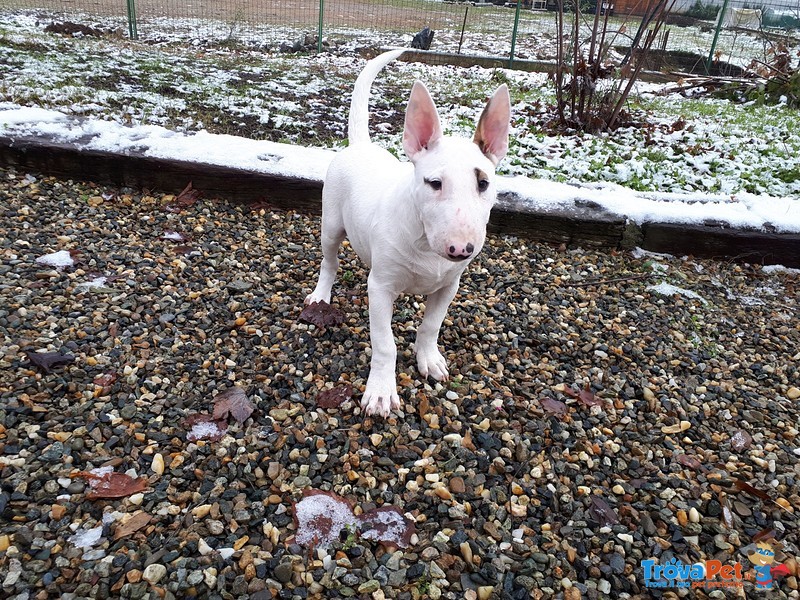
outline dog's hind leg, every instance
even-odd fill
[[[317,302],[330,303],[331,291],[338,269],[339,261],[338,256],[339,248],[346,235],[344,228],[340,223],[327,223],[323,215],[321,242],[323,256],[318,281],[314,291],[305,298],[305,305]]]
[[[458,289],[459,279],[457,279],[449,285],[428,295],[426,299],[426,305],[423,320],[417,332],[415,348],[418,368],[423,377],[431,376],[438,381],[445,381],[449,377],[446,360],[439,350],[437,344],[440,329],[448,308]]]

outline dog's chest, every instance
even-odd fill
[[[466,267],[467,263],[452,263],[435,256],[419,257],[415,261],[406,264],[403,276],[404,285],[401,291],[405,293],[420,295],[427,295],[449,286],[453,282],[458,280]]]

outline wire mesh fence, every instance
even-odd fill
[[[299,0],[291,2],[256,0],[129,0],[120,3],[106,0],[0,0],[0,8],[36,10],[55,19],[92,23],[98,22],[150,43],[179,38],[195,45],[240,44],[287,51],[319,51],[338,44],[390,46],[410,44],[415,34],[427,26],[433,33],[432,51],[473,56],[492,56],[506,59],[547,61],[555,58],[556,21],[553,15],[560,1],[571,14],[569,4],[575,0],[525,0],[519,2],[448,2],[440,0]],[[800,0],[678,0],[656,46],[650,68],[694,72],[711,71],[735,75],[754,63],[773,61],[777,48],[785,48],[794,55],[800,45]],[[586,28],[595,11],[608,12],[615,34],[609,41],[624,51],[630,44],[634,26],[657,0],[580,0]]]

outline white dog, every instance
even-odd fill
[[[396,348],[391,326],[394,301],[402,292],[427,295],[425,314],[417,333],[415,348],[419,372],[440,381],[448,379],[447,363],[437,346],[438,334],[448,307],[456,293],[462,273],[484,244],[489,213],[496,200],[495,167],[507,152],[510,121],[510,100],[507,86],[501,85],[489,100],[479,120],[473,140],[443,136],[438,113],[426,87],[417,80],[412,87],[405,118],[403,145],[410,162],[399,162],[392,154],[370,142],[368,103],[371,85],[380,70],[404,51],[389,51],[368,62],[356,81],[349,115],[349,146],[335,157],[327,172],[323,189],[321,242],[323,255],[318,283],[304,303],[329,302],[338,266],[338,250],[345,236],[370,271],[368,279],[369,316],[372,351],[370,372],[361,404],[366,413],[386,416],[400,405],[396,382]]]

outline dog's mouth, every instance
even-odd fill
[[[462,262],[472,257],[470,256],[453,256],[446,254],[445,253],[444,257],[451,262],[458,263],[458,262]]]

